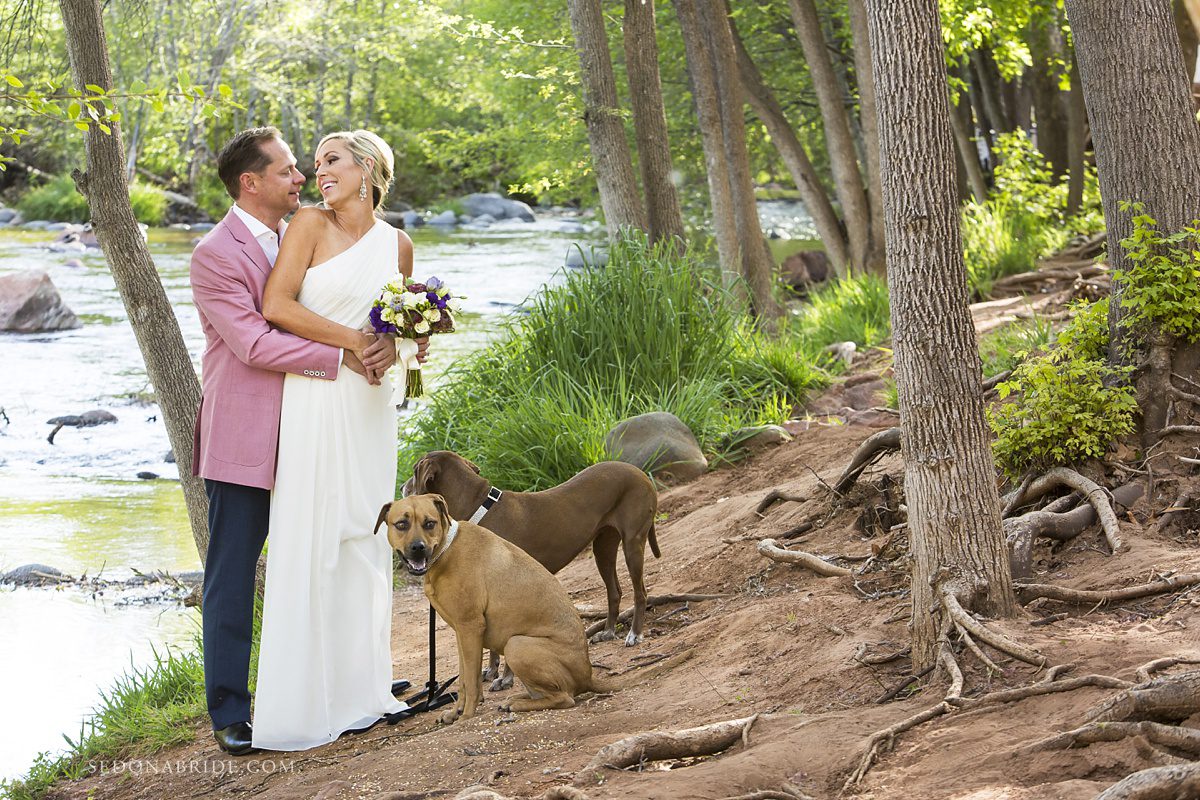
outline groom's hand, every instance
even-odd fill
[[[378,335],[378,339],[363,351],[362,365],[370,372],[380,376],[396,362],[396,351],[395,336],[390,334]]]
[[[429,343],[429,336],[416,338],[414,341],[418,344],[417,356],[416,356],[418,363],[424,364],[426,360]]]
[[[352,350],[347,349],[343,351],[342,363],[354,372],[370,379],[368,372],[360,359],[356,356]]]

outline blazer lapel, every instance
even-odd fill
[[[260,244],[251,234],[249,230],[235,212],[231,209],[224,219],[224,223],[233,237],[241,246],[244,253],[248,256],[258,269],[265,274],[270,274],[271,266]]]

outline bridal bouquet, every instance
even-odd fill
[[[394,334],[406,340],[438,333],[454,332],[453,312],[459,312],[462,296],[454,297],[439,278],[431,277],[423,283],[413,282],[406,278],[401,282],[388,283],[383,289],[379,298],[374,301],[369,318],[375,332],[381,334]],[[407,360],[406,398],[422,397],[423,383],[414,352]]]

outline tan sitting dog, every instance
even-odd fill
[[[482,695],[481,660],[484,646],[502,654],[527,691],[506,701],[500,710],[517,712],[573,707],[575,695],[593,690],[593,676],[581,619],[559,581],[523,550],[476,524],[453,521],[442,496],[425,493],[383,505],[375,529],[386,521],[389,544],[400,554],[411,574],[424,576],[424,592],[435,610],[455,630],[459,659],[459,678],[462,688],[456,707],[443,713],[443,723],[474,716]]]
[[[534,493],[504,492],[478,523],[522,549],[552,573],[557,573],[590,544],[608,597],[606,626],[595,641],[614,639],[621,598],[616,566],[617,547],[622,547],[634,594],[634,614],[626,645],[633,646],[642,640],[647,596],[643,576],[645,547],[648,542],[654,557],[660,557],[654,526],[657,509],[657,492],[651,479],[634,465],[613,461],[592,465],[558,487]],[[426,453],[415,465],[413,477],[404,485],[403,494],[433,493],[443,495],[453,519],[468,520],[482,507],[492,487],[472,462],[449,450]]]

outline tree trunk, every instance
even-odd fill
[[[1006,616],[1017,612],[1003,533],[988,430],[984,420],[979,358],[969,309],[957,203],[945,64],[937,0],[867,0],[878,104],[887,241],[890,300],[912,554],[913,666],[917,671],[936,662],[937,630],[931,611],[936,602],[931,581],[938,580],[951,589],[965,607],[985,615]]]
[[[864,141],[863,150],[869,212],[870,216],[870,244],[867,255],[868,269],[881,272],[886,270],[885,234],[876,98],[866,12],[863,0],[849,0],[848,7],[852,35],[856,78],[859,96],[859,118]]]
[[[734,283],[738,274],[738,239],[724,141],[716,75],[710,52],[697,16],[696,0],[672,0],[684,44],[686,61],[705,158],[706,172],[712,210],[713,227],[724,284],[728,287]]]
[[[1001,79],[993,61],[984,51],[972,50],[970,54],[970,64],[977,78],[984,105],[995,133],[1003,133],[1014,130],[1004,105],[1001,90]]]
[[[1076,52],[1092,134],[1109,243],[1109,267],[1125,271],[1135,267],[1118,243],[1132,233],[1131,213],[1118,208],[1121,200],[1139,200],[1164,234],[1177,232],[1200,216],[1200,126],[1193,115],[1189,76],[1184,74],[1178,54],[1179,42],[1169,0],[1128,0],[1119,4],[1096,0],[1067,0],[1066,8],[1075,38]],[[1138,397],[1142,412],[1143,443],[1152,443],[1166,422],[1170,396],[1162,390],[1165,378],[1154,367],[1139,374]],[[1110,362],[1127,363],[1132,345],[1142,348],[1162,338],[1151,330],[1144,341],[1132,340],[1131,332],[1122,324],[1121,284],[1114,281],[1110,306]]]
[[[1197,20],[1192,14],[1200,14],[1200,0],[1175,0],[1174,5],[1176,28],[1180,42],[1181,52],[1185,74],[1189,76],[1189,80],[1194,79],[1197,67],[1197,56],[1200,45],[1200,33],[1197,29]]]
[[[812,220],[837,277],[847,277],[849,262],[848,247],[842,225],[816,170],[771,89],[767,86],[745,47],[731,18],[731,30],[738,62],[738,74],[747,98],[780,155],[800,194],[801,199]]]
[[[76,173],[76,182],[88,201],[93,225],[119,291],[145,362],[176,458],[193,535],[201,561],[205,560],[208,546],[207,501],[202,480],[191,476],[194,423],[200,400],[200,387],[178,324],[132,211],[124,168],[125,163],[118,124],[112,124],[112,134],[105,134],[93,125],[86,134],[86,173]],[[97,0],[60,0],[73,78],[80,91],[90,83],[109,91],[112,86],[112,77],[100,6]]]
[[[1059,90],[1058,64],[1066,57],[1065,48],[1058,19],[1055,15],[1049,18],[1035,18],[1030,24],[1028,39],[1033,65],[1025,71],[1029,79],[1036,119],[1037,147],[1047,157],[1057,181],[1068,174],[1068,115],[1064,93]]]
[[[753,314],[759,321],[768,324],[783,312],[774,297],[775,264],[762,230],[757,208],[746,140],[745,106],[744,95],[739,79],[731,28],[724,0],[702,0],[697,4],[702,29],[711,52],[717,87],[723,137],[738,244],[739,271],[750,293]]]
[[[789,0],[795,31],[800,42],[816,93],[823,121],[827,148],[837,196],[841,207],[849,244],[851,272],[866,270],[870,238],[869,208],[845,107],[813,0]]]
[[[978,204],[987,200],[987,186],[982,171],[975,141],[971,138],[964,112],[969,116],[970,108],[969,99],[960,93],[958,108],[951,104],[949,108],[949,115],[960,161],[973,197]]]
[[[610,237],[616,237],[622,228],[631,227],[646,231],[646,216],[637,190],[629,147],[619,109],[615,81],[600,0],[568,0],[570,22],[580,60],[585,119],[601,204]]]
[[[673,239],[684,242],[684,229],[678,197],[672,175],[672,165],[666,117],[659,71],[654,0],[626,0],[623,28],[624,45],[639,164],[646,203],[651,241],[658,242]]]
[[[1067,99],[1068,131],[1068,194],[1065,214],[1072,216],[1081,211],[1086,174],[1085,152],[1087,143],[1087,115],[1082,85],[1080,78],[1076,56],[1073,49],[1070,55],[1070,82],[1071,86]]]

